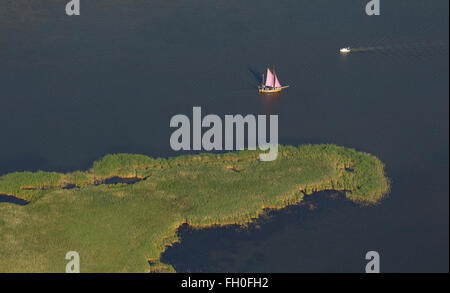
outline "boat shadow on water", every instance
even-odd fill
[[[262,83],[263,82],[262,80],[262,76],[258,73],[259,72],[249,67],[248,70],[252,75],[255,81],[255,82],[254,86],[256,87]]]

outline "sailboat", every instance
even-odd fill
[[[262,83],[258,88],[260,93],[274,93],[281,92],[282,89],[289,87],[290,86],[282,86],[278,79],[277,75],[276,74],[274,69],[272,74],[272,72],[268,67],[267,69],[266,80],[264,80],[264,75],[263,73],[262,79]]]

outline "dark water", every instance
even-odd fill
[[[328,269],[333,270],[333,266],[326,263],[318,263],[314,256],[307,254],[308,246],[316,246],[315,239],[309,235],[310,239],[303,239],[304,247],[297,247],[303,251],[292,253],[298,245],[296,239],[306,231],[312,231],[313,235],[320,235],[325,230],[321,225],[331,226],[342,225],[342,221],[334,223],[322,221],[328,216],[333,215],[342,219],[340,209],[354,207],[351,201],[346,199],[343,193],[328,191],[326,192],[319,192],[305,198],[300,205],[290,206],[280,211],[269,211],[246,228],[235,225],[224,227],[216,227],[203,230],[193,229],[186,224],[179,229],[179,235],[182,241],[169,248],[163,255],[161,261],[172,264],[177,272],[286,272],[299,271],[299,267],[304,267],[306,272],[318,272]],[[335,242],[339,239],[334,240],[319,244],[323,250],[323,258],[329,258],[336,262],[349,258],[354,262],[354,267],[364,267],[364,255],[357,255],[358,251],[347,251],[343,253],[336,253]],[[198,245],[200,241],[203,245]]]
[[[41,169],[63,171],[88,168],[92,161],[107,153],[121,152],[140,153],[156,156],[177,155],[169,147],[169,118],[180,113],[190,115],[193,106],[201,106],[204,114],[279,114],[279,139],[281,144],[332,143],[352,147],[375,154],[386,163],[387,172],[393,183],[390,197],[376,207],[362,208],[345,201],[324,202],[324,207],[299,218],[299,212],[285,212],[273,217],[274,225],[248,232],[206,231],[192,234],[182,232],[184,245],[166,253],[182,271],[362,271],[367,250],[377,250],[381,256],[381,267],[384,272],[448,271],[449,249],[449,170],[448,1],[382,0],[382,16],[369,18],[364,12],[365,1],[231,0],[126,1],[112,0],[82,1],[82,16],[68,17],[64,15],[65,0],[4,0],[0,5],[0,172]],[[259,76],[267,65],[275,65],[281,81],[292,86],[275,99],[260,97],[256,91]],[[337,55],[339,47],[348,46],[365,50],[346,56]],[[221,239],[214,244],[204,238]]]
[[[25,205],[29,203],[29,202],[13,196],[11,196],[0,194],[0,203],[5,202],[20,205]]]
[[[138,182],[142,180],[138,178],[124,178],[115,176],[104,180],[100,182],[97,182],[97,184],[133,184]]]

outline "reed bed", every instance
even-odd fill
[[[280,209],[288,205],[300,203],[305,195],[324,190],[337,190],[346,192],[346,196],[356,202],[373,205],[389,192],[389,179],[385,176],[383,163],[373,155],[334,145],[303,145],[298,147],[280,146],[278,159],[272,162],[258,162],[259,151],[245,151],[222,154],[205,154],[181,156],[167,159],[130,154],[108,155],[94,163],[90,170],[73,172],[65,174],[52,172],[30,172],[12,173],[0,177],[0,193],[15,196],[30,201],[27,206],[19,206],[8,203],[0,203],[0,272],[64,272],[66,261],[64,257],[67,251],[74,250],[80,252],[82,272],[143,272],[174,271],[171,266],[160,262],[160,255],[167,247],[178,241],[177,230],[184,223],[200,228],[209,226],[234,224],[245,225],[269,209]],[[133,184],[96,184],[101,180],[115,177],[146,179]],[[68,184],[76,187],[71,189],[64,189]]]

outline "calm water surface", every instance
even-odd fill
[[[0,174],[24,170],[48,170],[65,171],[88,168],[92,161],[107,153],[126,152],[159,156],[178,155],[170,150],[170,117],[180,113],[190,115],[193,106],[202,106],[203,113],[228,114],[279,114],[279,139],[281,144],[333,143],[376,154],[386,165],[387,173],[393,182],[391,196],[375,207],[360,207],[348,201],[317,197],[317,208],[293,207],[262,220],[261,227],[238,232],[234,227],[197,232],[181,229],[182,243],[166,251],[163,259],[182,271],[220,271],[359,272],[364,269],[366,251],[375,250],[381,254],[381,270],[387,272],[448,271],[449,267],[449,135],[448,0],[425,1],[409,0],[382,1],[382,16],[369,18],[364,12],[365,1],[248,0],[130,1],[108,0],[82,1],[82,16],[68,17],[64,15],[65,0],[4,0],[0,5]],[[255,92],[259,76],[267,65],[275,65],[281,81],[292,86],[276,99],[267,99]],[[338,48],[349,45],[362,51],[341,57]]]

